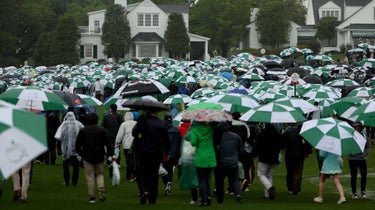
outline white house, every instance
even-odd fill
[[[303,3],[307,6],[307,13],[305,23],[305,25],[301,26],[291,22],[291,30],[289,34],[290,41],[284,45],[295,47],[299,43],[306,41],[310,41],[314,40],[315,35],[319,21],[322,17],[331,16],[336,17],[340,24],[336,27],[337,35],[328,45],[327,39],[322,41],[322,52],[333,51],[339,51],[341,45],[351,45],[353,48],[357,46],[360,41],[367,41],[368,43],[373,45],[375,40],[375,0],[307,0]],[[247,27],[249,30],[248,43],[248,47],[253,48],[260,48],[262,47],[258,40],[254,19],[255,11],[252,16],[250,23]]]
[[[313,39],[317,30],[316,27],[322,17],[331,16],[336,17],[340,24],[336,27],[337,35],[335,39],[331,40],[330,45],[325,41],[322,42],[322,52],[333,51],[339,51],[341,45],[351,45],[353,48],[357,46],[360,41],[366,41],[373,45],[375,37],[375,0],[308,0],[307,7],[306,25],[301,27],[298,32],[298,40],[300,41]]]
[[[178,13],[182,14],[187,30],[189,31],[189,4],[165,4],[157,5],[149,0],[144,0],[143,2],[132,4],[127,4],[127,0],[115,0],[115,4],[119,4],[123,6],[127,15],[131,32],[132,44],[130,48],[129,53],[124,56],[127,59],[139,58],[138,59],[154,57],[168,57],[168,52],[165,51],[164,44],[164,34],[168,24],[168,16],[172,13]],[[80,27],[81,32],[80,49],[80,61],[82,63],[99,59],[109,59],[103,53],[104,46],[101,43],[102,27],[105,17],[105,10],[100,10],[88,13],[89,25]],[[191,33],[188,33],[190,41],[191,50],[187,57],[191,59],[198,59],[203,60],[208,57],[208,44],[209,38]]]

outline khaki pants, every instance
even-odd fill
[[[95,164],[87,162],[88,161],[83,160],[83,163],[85,175],[87,182],[89,199],[95,197],[95,178],[98,189],[103,188],[104,190],[104,183],[103,168],[104,162],[99,163]]]
[[[20,182],[21,178],[19,174],[19,171],[17,171],[12,175],[13,183],[13,187],[14,191],[16,191],[20,190],[21,192],[21,197],[19,198],[26,200],[27,198],[27,193],[29,185],[30,175],[31,166],[31,162],[30,162],[23,166],[21,170],[22,176],[22,185]]]

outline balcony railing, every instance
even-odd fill
[[[83,26],[79,26],[80,33],[83,34],[101,34],[102,32],[100,27],[93,27]]]

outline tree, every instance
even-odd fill
[[[40,35],[33,52],[33,61],[35,66],[39,66],[43,65],[46,66],[50,66],[51,64],[51,48],[52,44],[53,32],[49,32],[51,33],[43,33]]]
[[[170,13],[168,21],[168,25],[164,35],[164,39],[166,40],[166,49],[169,53],[172,58],[178,59],[182,57],[184,57],[185,54],[189,52],[189,44],[190,42],[186,27],[183,18],[182,14],[178,13]]]
[[[305,21],[307,12],[307,8],[303,5],[303,0],[286,0],[287,7],[290,15],[291,21],[292,21],[299,25],[305,25]]]
[[[315,37],[320,39],[321,40],[327,39],[328,41],[328,46],[330,46],[330,42],[336,35],[336,31],[335,27],[337,26],[337,21],[336,17],[324,17],[322,18],[321,18],[317,26],[317,31],[315,35]]]
[[[80,37],[80,33],[77,24],[72,16],[61,16],[59,23],[56,27],[51,43],[51,58],[50,62],[51,65],[64,64],[70,64],[74,65],[79,63],[79,53],[78,46]]]
[[[112,5],[107,8],[105,15],[105,19],[103,25],[103,31],[101,41],[104,47],[104,54],[115,59],[114,60],[116,63],[125,53],[129,51],[131,40],[129,23],[126,16],[126,12],[124,8],[120,5]]]
[[[290,19],[288,9],[286,3],[282,1],[270,1],[261,5],[257,13],[255,18],[257,30],[259,37],[259,42],[264,45],[273,47],[274,48],[278,47],[282,44],[287,43],[289,39],[290,23]]]
[[[249,24],[251,5],[251,1],[247,0],[238,0],[234,1],[230,0],[201,0],[191,7],[190,16],[190,31],[211,38],[209,45],[210,51],[218,51],[222,56],[226,57],[229,50],[233,47],[238,47],[239,43],[246,31],[245,26]]]

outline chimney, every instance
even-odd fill
[[[114,0],[114,3],[117,4],[121,5],[122,6],[126,9],[127,9],[127,0]]]

